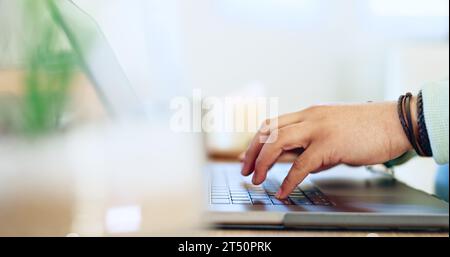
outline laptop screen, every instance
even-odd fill
[[[78,56],[81,66],[86,74],[94,85],[99,96],[105,106],[112,115],[119,118],[143,112],[143,105],[135,93],[130,83],[118,61],[112,49],[97,23],[89,14],[84,11],[71,0],[59,0],[57,1],[48,1],[49,8],[53,18],[63,30],[66,35],[71,46]]]

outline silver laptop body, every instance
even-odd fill
[[[330,229],[426,230],[448,230],[449,223],[448,204],[436,197],[410,187],[388,175],[372,173],[365,168],[352,168],[344,166],[337,167],[329,171],[309,176],[285,201],[279,201],[273,197],[290,168],[290,164],[281,164],[275,165],[270,172],[267,180],[260,186],[253,186],[250,178],[243,178],[240,174],[240,164],[234,163],[209,164],[207,173],[209,178],[209,202],[210,212],[207,217],[212,223],[227,227],[264,227]]]

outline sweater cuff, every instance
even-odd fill
[[[442,81],[444,82],[431,83],[425,86],[422,91],[423,97],[424,118],[427,128],[434,159],[439,164],[445,164],[449,162],[449,81]]]

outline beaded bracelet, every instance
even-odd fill
[[[411,107],[411,101],[412,97],[413,97],[411,93],[407,93],[406,95],[400,96],[398,103],[398,113],[401,124],[404,131],[409,141],[418,155],[422,156],[426,156],[426,154],[419,142],[419,135],[416,135],[414,128],[414,125],[412,120]]]
[[[422,91],[420,91],[418,95],[417,101],[418,129],[418,141],[422,148],[424,152],[424,156],[428,157],[432,157],[433,155],[427,129],[425,120],[423,104],[423,100]]]

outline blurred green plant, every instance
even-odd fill
[[[49,7],[52,2],[57,0],[22,0],[24,13],[25,43],[26,54],[25,59],[26,64],[25,71],[24,93],[23,104],[23,120],[22,129],[25,134],[32,137],[50,133],[59,129],[64,112],[68,96],[68,92],[78,65],[76,55],[67,42],[65,35],[55,20],[57,17],[52,16]]]

